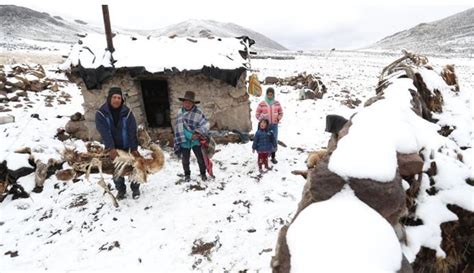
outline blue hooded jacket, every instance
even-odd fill
[[[264,152],[271,153],[277,145],[276,140],[274,136],[273,131],[267,129],[263,130],[259,128],[255,134],[254,136],[252,148],[258,152]]]
[[[106,101],[99,109],[96,113],[95,121],[96,123],[96,128],[99,132],[101,136],[106,149],[118,149],[136,151],[138,146],[137,133],[137,126],[136,121],[132,112],[127,106],[123,105],[121,107],[118,123],[116,127],[108,104]]]

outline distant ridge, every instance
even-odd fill
[[[384,38],[368,48],[375,49],[390,50],[394,50],[398,51],[402,49],[407,49],[415,52],[424,53],[456,53],[468,55],[474,54],[474,7],[464,11],[434,22],[428,23],[422,23],[412,28],[394,34]]]
[[[83,32],[95,32],[100,31],[96,28],[90,27],[84,22],[80,23],[67,21],[58,16],[51,16],[47,13],[42,13],[28,8],[12,5],[0,5],[0,22],[2,22],[2,26],[0,29],[0,35],[10,42],[20,38],[41,41],[64,43],[72,43],[77,42],[78,38],[75,34]]]
[[[0,47],[11,49],[31,49],[38,50],[47,49],[46,47],[42,48],[23,40],[28,40],[66,44],[72,44],[77,42],[79,38],[77,33],[103,33],[103,26],[90,26],[87,22],[77,19],[69,21],[59,16],[51,15],[47,13],[40,12],[24,7],[12,5],[0,5],[0,22],[2,22],[0,29]],[[255,48],[278,50],[287,50],[284,46],[259,33],[232,23],[225,23],[208,20],[188,20],[183,22],[151,31],[141,30],[125,30],[117,27],[113,27],[113,32],[127,33],[131,35],[136,34],[142,34],[156,36],[164,36],[177,35],[183,37],[208,37],[212,36],[223,37],[229,37],[248,36],[256,41]]]
[[[226,23],[209,20],[197,20],[193,19],[151,31],[151,36],[166,36],[175,35],[183,37],[207,37],[211,36],[224,37],[229,37],[248,36],[256,41],[255,47],[260,48],[278,50],[288,50],[284,46],[259,33],[233,23]]]

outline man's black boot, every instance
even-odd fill
[[[140,189],[139,191],[140,184],[135,182],[132,182],[130,186],[132,191],[132,198],[134,199],[138,199],[140,196]]]
[[[116,196],[117,199],[120,200],[124,199],[125,197],[126,192],[126,188],[125,184],[124,179],[123,177],[117,177],[112,179],[118,192]]]
[[[271,155],[271,162],[274,164],[278,163],[278,162],[275,157],[276,157],[276,153],[274,151]]]

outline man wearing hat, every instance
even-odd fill
[[[190,181],[190,177],[191,173],[190,168],[190,152],[192,149],[198,162],[201,178],[203,181],[207,180],[206,172],[206,168],[199,138],[201,136],[207,136],[209,129],[209,123],[203,112],[195,105],[200,103],[200,101],[195,100],[195,93],[191,91],[186,91],[184,97],[179,98],[182,103],[182,107],[179,111],[176,121],[174,131],[174,150],[177,155],[181,155],[183,168],[185,177],[185,181]]]
[[[109,155],[112,160],[118,155],[116,149],[119,149],[129,151],[136,156],[140,156],[137,150],[138,145],[137,134],[137,126],[135,118],[131,110],[125,105],[121,88],[117,87],[113,87],[109,89],[107,100],[99,109],[96,113],[95,121],[96,123],[96,128],[100,134],[106,150],[109,150]],[[118,193],[116,197],[118,199],[124,199],[126,192],[125,180],[124,177],[116,177],[113,180]],[[135,200],[140,197],[139,183],[132,182],[130,186],[132,191],[132,196]]]

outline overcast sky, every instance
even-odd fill
[[[80,19],[92,24],[103,25],[101,5],[108,2],[112,25],[132,29],[155,29],[178,23],[190,19],[204,19],[235,23],[258,32],[278,42],[289,49],[320,49],[337,48],[352,49],[368,45],[396,32],[412,27],[420,23],[435,21],[473,7],[472,0],[391,0],[387,1],[367,0],[284,0],[263,1],[253,0],[181,0],[159,1],[134,0],[130,1],[102,1],[84,0],[78,1],[56,0],[20,0],[10,1],[0,0],[0,4],[12,4],[26,7],[52,15],[58,15],[68,19]]]

